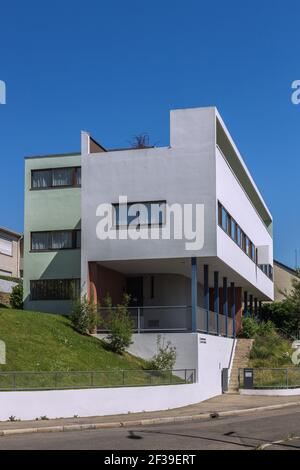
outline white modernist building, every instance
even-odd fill
[[[257,311],[261,301],[273,299],[273,258],[272,217],[221,117],[215,107],[173,110],[170,114],[170,146],[161,148],[142,148],[107,151],[86,133],[82,133],[81,165],[82,169],[81,204],[81,286],[94,300],[103,304],[104,297],[109,293],[114,304],[120,302],[125,291],[131,295],[131,307],[137,331],[182,331],[205,332],[234,337],[240,328],[242,311]],[[182,226],[177,212],[182,214]],[[193,226],[187,226],[192,219]]]

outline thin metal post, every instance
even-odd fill
[[[233,281],[231,284],[231,313],[233,325],[233,337],[236,337],[236,333],[235,310],[235,285]]]
[[[219,334],[219,273],[218,271],[214,271],[214,309],[216,320],[216,326],[217,334]]]
[[[192,315],[192,331],[195,332],[197,331],[197,258],[193,257],[191,259],[191,293]]]
[[[206,311],[206,329],[208,334],[209,332],[209,282],[208,280],[209,276],[209,272],[208,270],[209,268],[207,264],[205,264],[204,267],[204,308]]]
[[[248,312],[248,292],[246,291],[244,291],[244,315],[246,316]]]
[[[249,309],[251,317],[253,316],[253,296],[254,295],[250,294],[249,299]]]
[[[226,338],[228,335],[228,292],[227,281],[227,277],[223,277],[223,313],[225,316],[225,332]]]
[[[289,384],[288,377],[288,367],[286,370],[286,386],[288,389],[288,382]]]
[[[138,328],[138,334],[140,334],[141,330],[141,324],[140,311],[140,307],[138,307],[137,310],[138,316],[138,320],[137,318],[138,322],[137,321],[138,325],[137,323]]]

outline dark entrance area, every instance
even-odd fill
[[[143,306],[143,278],[141,277],[131,277],[126,279],[126,292],[131,296],[130,305],[131,306]]]

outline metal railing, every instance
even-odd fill
[[[291,367],[289,368],[253,368],[253,389],[275,389],[300,388],[300,368]],[[238,378],[239,388],[244,388],[244,369],[239,369],[238,374]]]
[[[156,370],[128,370],[102,371],[74,371],[64,372],[60,371],[54,372],[0,372],[0,391],[42,390],[73,389],[99,388],[141,386],[169,385],[190,384],[196,382],[196,369],[186,369],[166,370],[162,371]]]
[[[197,307],[197,330],[203,333],[232,337],[234,332],[233,331],[233,319],[228,316],[207,310],[201,307]]]
[[[128,307],[128,312],[132,322],[134,332],[138,333],[147,332],[187,332],[192,330],[192,308],[189,306],[150,306],[138,307]],[[227,318],[223,315],[198,307],[197,310],[197,331],[205,333],[233,337],[233,322],[232,318],[228,316]],[[110,311],[116,311],[116,307],[109,309],[105,307],[100,307],[99,312],[100,322],[97,328],[97,333],[105,333],[109,331],[109,319]]]
[[[187,306],[178,306],[162,306],[128,307],[128,312],[132,321],[134,331],[138,333],[145,332],[172,332],[177,331],[182,332],[191,330],[191,307]],[[108,332],[108,328],[110,309],[103,307],[99,307],[100,323],[96,330],[100,333]],[[116,307],[112,307],[111,312],[116,311]]]

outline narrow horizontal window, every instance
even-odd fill
[[[80,248],[81,230],[63,230],[59,231],[31,232],[31,251],[54,251]]]
[[[31,189],[41,189],[67,187],[81,187],[81,167],[63,167],[61,168],[57,168],[41,170],[32,170],[31,175]]]
[[[1,270],[0,268],[0,275],[10,277],[12,277],[12,273],[11,271]]]
[[[49,279],[45,280],[30,280],[30,300],[73,300],[79,297],[80,293],[80,279]]]
[[[115,225],[118,227],[130,227],[130,225],[139,226],[147,226],[149,227],[162,225],[165,221],[165,217],[166,201],[159,201],[155,202],[142,202],[123,204],[114,204],[115,212]]]
[[[246,234],[242,230],[234,219],[222,205],[218,200],[218,224],[231,238],[251,259],[252,261],[256,262],[257,257],[256,250],[255,246]],[[265,268],[261,268],[262,270]]]

